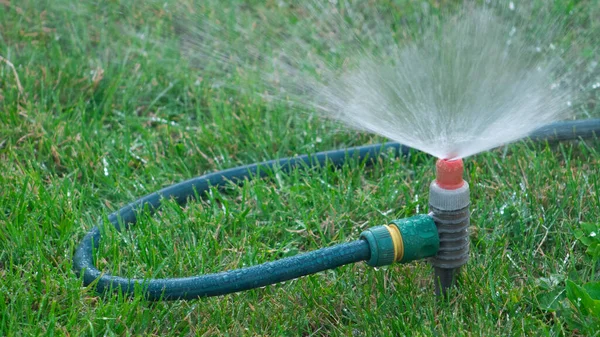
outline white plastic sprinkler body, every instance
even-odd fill
[[[430,195],[429,199],[430,213],[436,224],[440,241],[440,247],[437,255],[431,259],[435,273],[436,295],[445,295],[448,289],[453,286],[460,269],[469,260],[469,235],[468,231],[470,214],[469,209],[470,201],[469,184],[462,179],[464,168],[462,160],[449,160],[439,159],[436,164],[436,179],[430,184]]]

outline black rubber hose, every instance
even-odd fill
[[[98,292],[117,291],[127,294],[133,294],[137,286],[148,299],[159,300],[190,299],[207,296],[215,296],[259,287],[291,279],[347,264],[370,259],[370,253],[368,243],[362,240],[341,244],[280,260],[242,269],[192,277],[148,280],[123,278],[100,272],[93,264],[93,249],[100,244],[101,232],[99,227],[94,227],[84,238],[76,250],[73,260],[73,268],[86,286],[95,283],[95,287]],[[176,184],[146,196],[122,208],[108,217],[109,222],[118,230],[126,229],[137,221],[137,212],[147,206],[152,214],[160,205],[162,199],[174,199],[181,205],[198,196],[202,196],[211,186],[222,188],[231,182],[241,185],[246,179],[266,177],[272,171],[279,168],[285,173],[299,166],[308,167],[322,166],[329,162],[335,166],[339,166],[349,159],[362,161],[366,160],[370,161],[382,155],[399,156],[408,154],[409,148],[396,143],[386,143],[318,153],[312,156],[305,155],[243,166],[209,174]],[[529,137],[534,140],[561,140],[592,137],[600,135],[600,118],[580,121],[559,122],[538,130]]]

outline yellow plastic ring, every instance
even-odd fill
[[[404,255],[404,248],[403,243],[402,236],[397,226],[393,224],[390,224],[385,226],[389,232],[391,236],[394,246],[394,254],[395,256],[394,261],[396,262],[401,261]]]

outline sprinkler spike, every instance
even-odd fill
[[[469,237],[468,233],[469,219],[469,208],[470,200],[468,183],[462,179],[464,167],[462,159],[454,160],[439,159],[436,164],[436,178],[430,186],[430,214],[434,219],[439,234],[440,246],[438,253],[431,261],[435,271],[436,294],[445,295],[447,291],[454,283],[461,267],[469,260]]]

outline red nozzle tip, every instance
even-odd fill
[[[439,187],[444,189],[451,190],[458,189],[464,185],[463,177],[463,173],[464,167],[462,159],[452,160],[443,159],[439,159],[436,164],[436,181]]]

